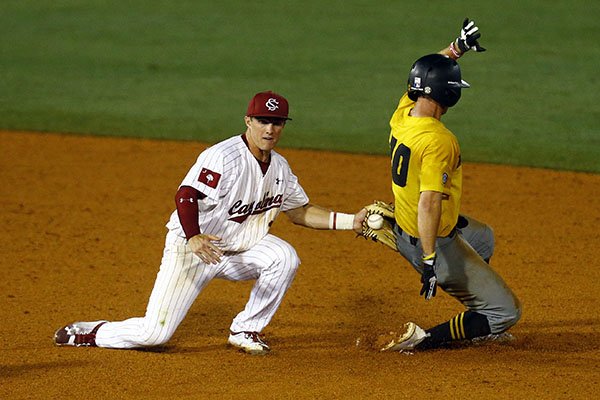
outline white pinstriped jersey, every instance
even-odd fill
[[[224,251],[244,251],[250,249],[267,234],[272,223],[280,212],[290,210],[308,204],[309,199],[284,158],[275,151],[271,151],[271,162],[264,176],[258,161],[252,154],[241,136],[235,136],[214,145],[202,152],[180,185],[193,187],[207,196],[203,200],[199,200],[199,221],[200,231],[205,234],[210,234],[220,237],[222,241],[217,245]],[[186,237],[175,209],[166,227],[178,236]]]

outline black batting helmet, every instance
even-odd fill
[[[461,96],[461,89],[471,87],[468,83],[461,79],[461,73],[459,65],[455,60],[440,54],[431,54],[419,58],[413,65],[410,71],[408,79],[408,95],[410,99],[416,101],[419,96],[423,95],[427,95],[440,104],[447,107],[452,107],[457,103]]]

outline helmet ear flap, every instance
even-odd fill
[[[419,92],[415,90],[411,90],[411,89],[409,86],[408,93],[408,97],[413,101],[417,101],[418,97],[420,96],[420,92]]]
[[[451,107],[457,104],[457,103],[461,96],[461,89],[459,88],[451,88],[447,87],[444,89],[443,102],[439,100],[440,104],[441,104],[447,107]]]

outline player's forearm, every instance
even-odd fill
[[[308,204],[293,210],[286,211],[286,214],[291,220],[295,224],[304,226],[315,229],[328,229],[329,219],[331,211],[316,205]]]
[[[347,230],[356,229],[356,226],[361,224],[357,220],[359,219],[356,214],[348,214],[335,212],[317,205],[310,204],[293,210],[286,211],[286,215],[291,219],[293,223],[315,229],[324,229]],[[364,220],[364,212],[362,216]]]
[[[421,194],[418,206],[418,223],[419,235],[424,255],[431,255],[435,250],[435,246],[441,215],[441,209],[442,193],[430,191],[426,191],[421,193]]]

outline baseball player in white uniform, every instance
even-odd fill
[[[335,229],[360,231],[365,209],[355,214],[336,213],[311,203],[285,159],[274,150],[287,121],[289,108],[287,100],[279,94],[269,91],[256,94],[250,102],[245,118],[246,132],[220,142],[202,152],[181,183],[175,198],[176,208],[167,224],[168,229],[161,265],[144,316],[117,322],[100,321],[72,323],[57,330],[54,338],[56,345],[89,346],[125,349],[162,345],[170,339],[203,288],[215,277],[235,281],[256,280],[245,308],[234,319],[230,327],[229,344],[251,354],[265,354],[271,350],[259,334],[273,317],[294,278],[300,261],[294,247],[268,232],[279,212],[283,211],[294,223],[317,229]]]

